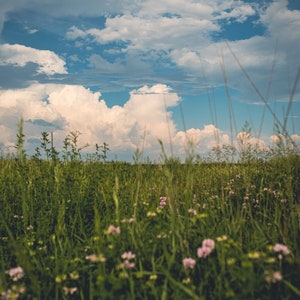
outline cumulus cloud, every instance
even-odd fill
[[[8,44],[2,44],[0,47],[0,65],[13,65],[17,66],[22,67],[29,63],[33,63],[38,65],[37,73],[43,73],[47,75],[60,74],[67,74],[67,71],[65,67],[65,62],[53,52],[48,50],[40,50],[29,47],[22,45],[16,44],[12,45]]]
[[[69,57],[70,67],[85,62],[86,71],[76,73],[73,79],[80,83],[79,78],[90,86],[116,85],[130,87],[141,86],[146,83],[163,82],[175,86],[183,86],[190,93],[203,90],[202,67],[210,86],[223,86],[224,81],[220,67],[223,55],[229,86],[239,92],[238,100],[256,102],[258,98],[244,76],[225,43],[214,38],[216,33],[221,37],[223,27],[236,22],[243,23],[250,17],[257,17],[257,24],[264,26],[266,30],[263,36],[253,36],[243,40],[228,41],[228,43],[244,67],[250,74],[260,91],[265,96],[274,56],[277,61],[273,75],[270,96],[278,100],[287,99],[292,80],[298,67],[300,31],[300,12],[287,10],[287,0],[277,0],[262,6],[244,1],[207,1],[161,0],[158,6],[156,0],[121,0],[113,1],[91,0],[88,5],[80,0],[67,0],[63,2],[56,0],[46,0],[42,3],[34,1],[12,0],[1,5],[0,20],[0,28],[11,12],[25,9],[59,19],[63,16],[104,16],[106,21],[101,27],[71,26],[66,34],[67,42],[83,48],[96,51],[81,51]],[[151,86],[146,85],[130,92],[129,99],[123,106],[108,107],[100,92],[94,93],[82,86],[61,84],[33,84],[24,89],[8,89],[0,92],[1,141],[7,146],[15,140],[15,131],[19,116],[23,116],[29,135],[33,138],[38,138],[42,130],[54,131],[58,144],[70,131],[79,130],[82,134],[82,142],[93,144],[105,141],[116,149],[134,149],[143,145],[151,152],[157,151],[157,138],[172,142],[176,151],[184,153],[188,141],[193,141],[200,151],[204,151],[219,143],[227,143],[229,136],[213,125],[206,124],[202,129],[192,128],[186,132],[178,131],[172,117],[171,108],[179,103],[180,97],[166,85],[158,84]],[[10,65],[15,72],[22,68],[22,81],[43,79],[54,74],[68,74],[64,60],[52,51],[40,50],[20,45],[2,44],[0,48],[0,66],[4,71]],[[114,76],[114,82],[108,82],[106,78],[99,85],[99,78],[94,75],[102,74]],[[25,80],[29,71],[37,77]],[[276,56],[272,55],[278,39]],[[27,32],[32,34],[36,31],[28,28]],[[97,44],[105,45],[101,50]],[[159,77],[163,72],[164,80]],[[254,144],[260,141],[251,140]]]
[[[205,153],[210,151],[214,147],[218,145],[226,144],[230,143],[229,139],[229,135],[223,132],[212,124],[204,125],[204,129],[195,128],[191,128],[186,131],[178,131],[174,138],[174,142],[177,148],[178,153],[182,154],[186,153],[191,150],[191,146],[196,153]]]
[[[13,145],[15,141],[18,120],[22,115],[24,122],[24,130],[27,140],[38,140],[42,131],[54,132],[55,142],[58,149],[62,146],[63,140],[70,132],[78,131],[83,134],[79,137],[81,145],[88,144],[93,145],[107,142],[113,151],[124,151],[133,152],[137,147],[142,148],[152,157],[158,157],[161,150],[159,146],[158,138],[166,144],[172,143],[176,155],[184,155],[187,151],[192,142],[197,152],[207,152],[218,143],[229,143],[229,136],[213,125],[205,125],[203,129],[190,128],[185,132],[177,130],[169,109],[179,104],[180,98],[171,88],[163,84],[158,84],[151,86],[144,86],[130,92],[129,100],[122,106],[115,105],[109,108],[99,92],[93,92],[81,86],[46,84],[34,84],[25,89],[0,91],[0,104],[1,130],[0,139],[1,143],[7,147]]]
[[[82,134],[82,143],[88,143],[94,145],[105,141],[114,149],[134,149],[145,143],[150,150],[157,147],[157,139],[166,140],[169,131],[174,136],[176,128],[167,109],[178,104],[180,99],[176,93],[172,92],[170,88],[164,85],[158,84],[151,87],[145,86],[131,92],[129,100],[122,106],[108,107],[98,91],[94,93],[82,86],[46,84],[34,84],[24,89],[0,91],[0,106],[1,126],[8,130],[3,130],[0,137],[1,142],[7,146],[11,145],[15,140],[16,126],[18,119],[22,116],[24,120],[24,128],[30,131],[25,133],[29,139],[39,138],[40,132],[45,131],[54,131],[56,139],[61,143],[64,138],[68,133],[79,130]]]
[[[78,85],[38,84],[32,84],[31,86],[21,89],[0,91],[0,144],[4,147],[9,147],[15,144],[18,120],[22,117],[24,121],[24,132],[27,142],[27,148],[32,150],[39,145],[39,140],[43,131],[54,132],[54,143],[56,148],[61,151],[64,139],[69,133],[78,131],[82,134],[79,139],[79,146],[100,144],[104,142],[108,143],[113,153],[126,153],[130,156],[137,147],[144,150],[147,156],[153,159],[158,158],[161,151],[158,140],[162,140],[166,146],[171,142],[175,156],[183,156],[190,151],[192,146],[195,153],[207,153],[216,145],[230,144],[230,135],[222,131],[214,125],[208,124],[201,128],[190,128],[186,131],[181,131],[176,128],[170,109],[180,103],[180,97],[171,88],[163,84],[158,84],[151,86],[145,86],[131,91],[127,102],[122,106],[117,105],[108,107],[100,92],[93,92],[88,89]],[[241,146],[240,140],[244,140],[244,145],[253,145],[261,147],[265,146],[264,141],[245,135],[247,133],[239,133],[235,141],[237,147]],[[299,136],[294,134],[293,139],[299,142]],[[94,151],[94,147],[88,147],[86,151]]]

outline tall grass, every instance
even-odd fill
[[[101,149],[106,152],[99,155],[99,149],[87,160],[82,159],[72,135],[69,136],[62,156],[51,147],[46,134],[42,136],[41,149],[32,157],[27,157],[22,147],[24,137],[20,126],[17,145],[17,155],[4,156],[0,157],[0,290],[3,299],[178,299],[189,299],[295,299],[300,297],[300,221],[299,200],[300,158],[298,152],[292,151],[283,153],[273,148],[267,153],[268,159],[257,158],[257,153],[248,148],[248,157],[239,163],[233,163],[227,160],[230,149],[219,149],[214,162],[208,159],[188,160],[183,164],[162,152],[164,164],[141,163],[137,157],[134,164],[106,161],[107,145]],[[214,240],[214,246],[205,257],[198,257],[202,242],[207,239]],[[49,155],[41,159],[41,150]],[[193,262],[188,266],[185,259]]]
[[[262,150],[251,143],[251,129],[246,122],[236,150],[233,144],[215,147],[207,157],[197,156],[191,144],[184,163],[175,157],[167,155],[160,140],[162,163],[143,162],[143,149],[135,151],[133,164],[117,161],[108,161],[109,146],[105,143],[101,146],[97,145],[95,153],[83,157],[82,150],[86,147],[78,148],[79,132],[72,132],[65,138],[62,153],[57,152],[47,133],[42,133],[41,144],[30,158],[24,150],[23,124],[21,119],[17,135],[16,154],[0,155],[0,291],[2,299],[240,299],[300,299],[300,160],[299,151],[287,132],[287,120],[300,74],[299,68],[291,93],[288,109],[282,124],[268,104],[269,87],[264,97],[227,43],[228,47],[245,76],[275,120],[278,140],[276,145]],[[227,92],[231,134],[231,141],[233,136],[233,127],[237,133],[223,59],[221,67]],[[206,86],[213,121],[217,122],[217,117]],[[170,151],[173,155],[172,139],[169,132]],[[264,119],[263,112],[258,139]],[[269,86],[274,68],[273,64]],[[184,125],[184,117],[180,106]]]

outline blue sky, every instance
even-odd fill
[[[218,144],[236,143],[245,122],[249,122],[252,128],[252,142],[264,146],[274,142],[274,124],[279,121],[296,143],[300,144],[300,109],[299,84],[295,84],[300,66],[300,2],[296,0],[259,1],[171,0],[122,0],[112,1],[48,0],[40,1],[28,0],[0,2],[0,145],[2,150],[10,151],[15,142],[18,119],[23,116],[27,150],[31,153],[38,146],[42,131],[54,132],[55,146],[59,149],[65,136],[72,131],[81,131],[80,143],[92,145],[86,151],[94,151],[93,144],[107,142],[110,146],[112,155],[122,159],[130,158],[136,148],[143,149],[146,156],[154,159],[160,154],[159,138],[167,145],[171,144],[175,155],[184,155],[188,139],[193,140],[197,154],[205,153]],[[265,100],[259,96],[239,66],[237,60],[247,72]],[[289,100],[295,85],[292,102]],[[226,92],[227,86],[230,97]]]

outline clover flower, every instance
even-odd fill
[[[11,277],[13,281],[17,281],[23,277],[24,276],[24,272],[22,268],[20,267],[15,267],[17,268],[13,268],[7,271],[6,273]]]
[[[214,240],[210,239],[204,239],[202,243],[202,247],[198,248],[197,251],[197,256],[200,258],[205,258],[210,255],[212,251],[213,251],[215,247],[215,243]]]
[[[274,252],[280,252],[284,255],[288,255],[290,252],[290,251],[287,246],[284,245],[279,243],[276,243],[273,248]]]
[[[135,258],[135,254],[134,254],[130,251],[128,252],[124,252],[121,257],[124,259],[129,260],[134,259]]]
[[[265,280],[269,283],[276,283],[278,281],[282,280],[282,274],[278,271],[271,272],[269,271],[265,271]]]
[[[182,262],[183,262],[183,265],[185,270],[194,269],[196,262],[195,260],[189,257],[188,258],[184,258]]]
[[[121,256],[124,261],[120,264],[120,267],[124,269],[131,269],[135,267],[135,263],[130,260],[133,260],[135,258],[135,254],[130,251],[128,252],[124,252]]]
[[[97,254],[92,254],[87,256],[86,255],[85,259],[95,263],[96,262],[105,262],[106,260],[106,259],[102,254],[96,255]]]
[[[167,197],[160,197],[160,202],[159,209],[163,209],[166,205]]]
[[[125,260],[124,262],[120,264],[120,267],[126,269],[131,269],[135,267],[135,263],[133,262],[128,261],[130,260]]]

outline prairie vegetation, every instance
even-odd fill
[[[23,149],[24,137],[20,126],[14,155],[1,155],[0,162],[0,290],[2,299],[235,299],[300,299],[300,155],[294,148],[282,143],[261,153],[250,147],[245,147],[236,160],[232,161],[233,147],[215,148],[207,158],[189,155],[184,163],[162,152],[163,163],[140,162],[137,150],[133,164],[117,161],[107,161],[108,145],[96,146],[96,152],[83,159],[77,146],[74,132],[66,138],[63,152],[59,153],[51,145],[48,134],[42,133],[41,146],[32,157],[28,157]]]

